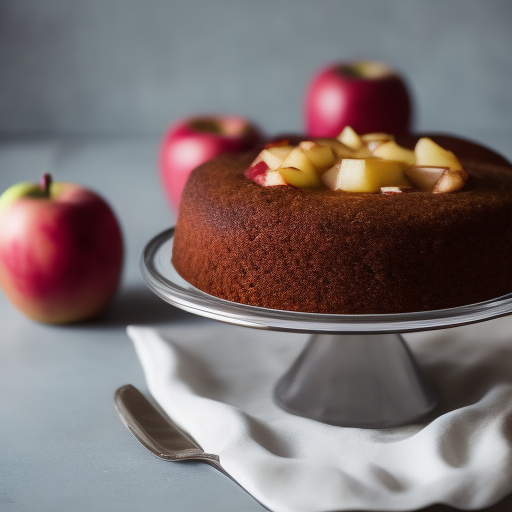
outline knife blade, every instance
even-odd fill
[[[200,460],[208,463],[225,473],[221,466],[217,455],[206,453],[196,441],[182,430],[169,418],[161,414],[137,388],[132,385],[125,385],[116,390],[114,398],[115,407],[123,423],[139,442],[154,455],[162,459],[171,461],[192,460]]]

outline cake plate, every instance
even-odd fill
[[[403,339],[401,333],[422,331],[460,326],[492,319],[512,313],[512,293],[489,301],[450,309],[399,314],[359,315],[318,314],[285,311],[256,307],[227,301],[202,292],[180,277],[171,263],[174,227],[154,237],[145,247],[141,262],[142,275],[149,288],[162,299],[179,308],[204,317],[251,328],[312,334],[311,339],[291,367],[281,378],[275,387],[274,398],[279,406],[291,413],[333,425],[363,428],[389,428],[413,422],[434,409],[437,403],[435,395]]]

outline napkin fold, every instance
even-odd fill
[[[129,326],[128,331],[144,370],[150,392],[170,417],[193,436],[206,452],[218,454],[225,470],[260,502],[275,512],[313,512],[343,510],[416,510],[438,502],[465,509],[479,509],[493,504],[512,491],[512,317],[454,329],[405,335],[406,340],[441,399],[438,409],[423,422],[388,430],[370,430],[336,427],[288,414],[275,405],[272,398],[273,385],[291,364],[306,343],[308,335],[261,331],[214,322],[180,325],[165,329]]]

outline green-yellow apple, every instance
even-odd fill
[[[223,153],[234,153],[249,150],[262,141],[259,130],[246,119],[234,116],[200,116],[180,120],[168,129],[163,138],[160,151],[160,173],[162,182],[169,201],[177,212],[181,196],[186,182],[192,170],[209,160]]]
[[[409,132],[411,117],[411,102],[405,82],[396,72],[386,65],[379,62],[367,61],[357,61],[333,64],[315,74],[307,91],[305,103],[305,121],[307,134],[312,137],[336,137],[345,126],[352,126],[358,133],[381,132],[396,134]]]
[[[123,243],[119,224],[109,205],[95,193],[75,184],[52,182],[50,175],[45,174],[39,183],[20,182],[6,190],[0,198],[0,285],[11,302],[31,319],[46,323],[65,323],[79,321],[92,317],[102,311],[116,290],[119,280],[123,257]]]

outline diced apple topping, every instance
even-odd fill
[[[381,187],[380,192],[381,190],[381,194],[390,195],[405,193],[414,191],[413,187],[406,186],[400,187],[393,186],[391,187]]]
[[[302,141],[299,145],[305,155],[319,171],[325,170],[331,167],[335,164],[337,159],[331,147],[325,145],[321,145],[312,141]]]
[[[323,139],[314,139],[318,144],[330,146],[333,151],[337,158],[337,159],[346,158],[350,158],[354,156],[354,150],[348,146],[336,139],[325,138]]]
[[[262,161],[266,163],[271,170],[275,170],[281,167],[282,163],[292,150],[292,146],[277,146],[275,147],[271,147],[267,149],[263,149],[255,160],[252,165],[253,166]]]
[[[465,184],[468,179],[468,174],[462,169],[454,170],[447,167],[434,167],[422,166],[424,167],[414,166],[404,172],[414,186],[420,190],[435,193],[443,193],[452,192],[461,189]]]
[[[402,162],[408,165],[415,165],[416,159],[414,151],[404,148],[400,146],[394,141],[388,141],[381,144],[373,150],[373,155],[376,157],[381,158],[386,160],[390,160]]]
[[[278,170],[288,184],[302,188],[319,188],[321,184],[318,173],[318,170],[310,159],[306,155],[305,151],[302,147],[298,146],[293,148]]]
[[[263,186],[264,177],[269,169],[268,165],[264,162],[258,157],[244,173],[247,178]]]
[[[416,157],[416,166],[423,166],[446,167],[453,170],[457,170],[462,169],[462,166],[453,153],[441,147],[429,138],[420,138],[416,144],[414,152]]]
[[[375,133],[370,133],[362,135],[361,138],[366,145],[370,151],[374,151],[377,147],[385,143],[390,141],[394,141],[394,136],[390,134],[382,133],[379,132]]]
[[[360,136],[350,127],[345,127],[337,139],[318,139],[301,141],[298,146],[290,145],[288,139],[268,143],[246,171],[244,176],[262,186],[292,186],[305,189],[326,188],[348,192],[394,194],[400,194],[413,191],[423,191],[433,193],[444,193],[453,192],[462,188],[469,177],[455,155],[428,138],[419,139],[413,151],[397,144],[392,135],[384,133],[371,133]]]
[[[426,166],[415,166],[405,170],[405,174],[407,177],[416,188],[423,191],[432,192],[436,186],[441,177],[448,168],[444,167]]]
[[[409,186],[409,183],[404,174],[404,165],[399,162],[387,161],[375,158],[369,158],[365,159],[344,159],[329,170],[322,177],[323,182],[332,190],[342,190],[348,192],[367,192],[371,193],[380,191],[381,187],[390,186]]]
[[[432,193],[443,193],[455,191],[461,189],[465,184],[468,178],[468,174],[464,170],[460,169],[454,171],[448,168],[443,174],[437,183]]]
[[[286,168],[291,167],[306,173],[315,172],[316,170],[314,164],[308,159],[303,150],[300,146],[296,146],[292,150],[283,162],[281,168]]]
[[[296,168],[290,167],[282,168],[278,171],[285,180],[287,184],[300,188],[321,188],[322,184],[318,175],[314,170],[312,171],[308,170],[306,171],[300,170]]]
[[[283,177],[280,173],[279,171],[271,171],[267,172],[265,181],[264,186],[287,186],[290,184],[285,181]]]
[[[290,145],[275,144],[271,143],[266,146],[252,163],[245,173],[247,178],[262,186],[273,186],[290,185],[301,188],[321,188],[320,173],[336,163],[337,158],[330,147],[326,145],[321,145],[312,141],[304,141],[298,146],[294,147]]]
[[[289,184],[287,183],[279,172],[270,170],[268,165],[264,161],[260,160],[260,161],[248,168],[245,172],[245,176],[249,179],[262,186],[285,186]]]
[[[373,157],[373,155],[369,148],[366,146],[364,146],[359,149],[355,151],[354,152],[353,157],[356,158],[369,158]]]
[[[362,148],[364,144],[363,140],[350,126],[346,126],[342,131],[338,137],[338,140],[353,150],[357,150]]]

